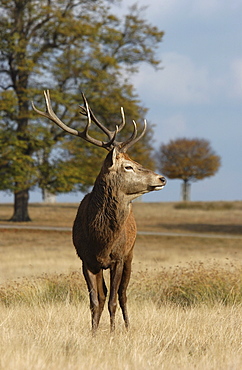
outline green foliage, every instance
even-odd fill
[[[116,2],[105,0],[95,0],[89,1],[69,0],[42,2],[37,0],[13,1],[3,0],[0,5],[0,94],[1,142],[3,149],[0,159],[1,182],[0,189],[16,192],[27,190],[34,186],[57,193],[85,189],[93,183],[102,155],[94,148],[66,137],[62,131],[49,122],[39,119],[30,107],[30,100],[34,100],[37,106],[42,107],[42,89],[50,88],[52,92],[53,109],[67,125],[80,126],[80,117],[78,113],[78,104],[80,104],[80,92],[84,91],[95,114],[104,124],[113,129],[120,120],[120,106],[124,107],[128,122],[134,119],[141,123],[147,110],[141,106],[129,79],[130,73],[136,72],[141,62],[146,62],[156,67],[159,63],[155,56],[156,48],[162,39],[163,33],[148,23],[144,18],[141,10],[136,5],[131,7],[128,14],[119,18],[108,4]],[[134,153],[135,157],[152,166],[151,146],[152,128],[142,143],[143,148],[137,144],[137,149]],[[132,130],[132,125],[128,123],[123,135],[128,136]],[[93,135],[98,134],[94,128]]]
[[[31,126],[28,132],[21,134],[21,139],[17,131],[9,129],[9,127],[4,127],[0,132],[0,144],[1,148],[0,163],[0,173],[1,179],[0,186],[0,190],[20,191],[26,188],[30,188],[35,185],[39,170],[33,157],[28,154],[32,147],[41,150],[46,143],[42,139],[38,137],[39,131],[43,131],[36,126]]]

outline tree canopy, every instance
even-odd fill
[[[1,175],[0,190],[12,191],[15,195],[15,210],[12,220],[23,221],[29,220],[27,208],[29,190],[36,186],[47,189],[52,192],[66,192],[83,189],[92,184],[99,168],[101,159],[105,153],[97,153],[97,148],[92,147],[75,138],[68,137],[58,128],[34,114],[30,105],[32,99],[39,108],[43,107],[42,89],[50,89],[55,111],[66,124],[75,127],[80,126],[80,116],[78,112],[82,90],[84,92],[92,109],[96,115],[107,127],[113,128],[121,121],[120,106],[124,106],[127,122],[134,120],[142,122],[147,110],[141,104],[129,80],[130,74],[137,72],[140,64],[145,62],[157,67],[159,62],[154,54],[164,34],[146,21],[141,10],[135,5],[131,7],[126,15],[119,17],[114,10],[114,4],[120,1],[96,0],[48,0],[44,1],[32,0],[2,0],[0,6],[0,142],[2,150],[0,158],[0,171]],[[152,128],[142,141],[138,143],[131,154],[145,165],[152,166],[151,147]],[[128,135],[132,125],[128,125],[123,135]]]
[[[164,175],[171,179],[180,179],[184,181],[183,196],[183,200],[187,200],[188,193],[187,189],[188,183],[203,179],[214,175],[219,169],[221,161],[220,157],[216,154],[207,140],[195,138],[193,139],[180,138],[175,140],[171,140],[168,144],[162,144],[158,156],[158,166]]]

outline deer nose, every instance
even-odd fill
[[[162,176],[159,178],[163,186],[165,186],[167,181],[166,181],[165,177]]]

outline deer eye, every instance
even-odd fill
[[[128,171],[133,171],[133,167],[128,165],[126,167],[125,165],[125,170]]]

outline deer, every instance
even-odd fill
[[[39,111],[32,102],[33,109],[40,115],[46,117],[68,133],[81,138],[88,142],[109,151],[107,155],[90,193],[86,194],[80,204],[74,222],[72,232],[72,239],[77,254],[82,261],[82,269],[88,290],[90,303],[92,332],[96,333],[105,304],[108,290],[105,283],[103,270],[110,269],[110,290],[108,304],[110,319],[110,332],[115,331],[115,317],[118,299],[120,305],[126,329],[129,329],[129,319],[127,309],[127,297],[126,293],[131,274],[131,265],[133,257],[133,250],[136,238],[137,229],[132,207],[132,200],[146,193],[163,189],[166,184],[166,178],[144,167],[130,158],[126,151],[145,135],[147,124],[145,119],[143,131],[137,136],[138,132],[136,122],[133,120],[133,132],[127,140],[121,142],[117,141],[117,135],[123,128],[125,124],[125,117],[123,108],[121,107],[122,122],[112,131],[107,128],[98,120],[89,106],[86,97],[82,92],[84,106],[80,106],[80,113],[88,119],[83,131],[69,127],[60,120],[53,111],[49,91],[44,91],[46,111]],[[90,136],[88,130],[92,122],[107,136],[107,141],[101,141]]]

